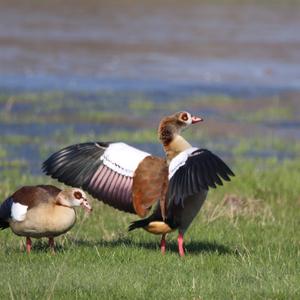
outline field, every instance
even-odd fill
[[[0,295],[2,299],[198,299],[300,299],[300,253],[299,230],[300,186],[299,182],[300,166],[298,140],[291,137],[284,137],[269,126],[284,121],[295,122],[297,117],[297,97],[251,100],[235,99],[219,96],[204,97],[196,96],[164,102],[155,101],[148,95],[126,95],[119,103],[120,95],[112,94],[82,95],[78,96],[61,93],[37,93],[32,94],[3,94],[0,98],[1,111],[0,178],[0,196],[3,200],[18,187],[27,184],[47,183],[60,184],[41,174],[40,167],[42,161],[52,152],[66,145],[89,140],[122,140],[158,154],[162,151],[157,143],[155,128],[158,120],[164,114],[182,109],[202,114],[207,123],[185,132],[185,136],[195,144],[215,151],[228,162],[236,174],[232,182],[210,192],[205,205],[186,234],[185,240],[186,256],[180,259],[177,252],[176,233],[168,235],[166,255],[162,256],[159,249],[159,237],[151,235],[141,230],[127,233],[127,225],[137,217],[114,210],[96,200],[92,200],[93,212],[89,217],[79,211],[76,225],[69,233],[57,239],[57,253],[51,256],[45,240],[34,240],[33,252],[28,256],[24,251],[24,241],[7,230],[0,232],[0,272],[1,276]],[[115,105],[112,112],[106,104],[108,100]]]

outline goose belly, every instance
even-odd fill
[[[40,205],[39,207],[33,208],[27,211],[26,217],[24,221],[18,221],[10,220],[10,226],[13,232],[18,235],[23,236],[27,236],[36,238],[45,237],[54,237],[64,233],[71,229],[75,223],[76,217],[74,209],[62,206],[56,206]]]
[[[179,225],[179,230],[183,233],[185,232],[192,222],[200,210],[205,200],[207,195],[207,191],[206,190],[196,195],[188,196],[188,197],[184,199],[184,206],[179,208],[178,210],[177,221]]]

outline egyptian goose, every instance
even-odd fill
[[[25,186],[19,189],[2,203],[0,207],[0,228],[3,229],[10,227],[15,234],[26,237],[26,249],[29,254],[31,250],[31,238],[35,238],[48,237],[50,249],[54,252],[54,237],[61,235],[71,229],[75,223],[76,217],[74,207],[83,206],[87,211],[91,211],[91,207],[87,200],[84,192],[78,188],[70,188],[63,190],[51,185],[40,185],[36,186]]]
[[[234,174],[230,169],[218,156],[207,150],[192,147],[180,134],[182,129],[202,121],[202,118],[194,116],[187,112],[180,112],[173,115],[163,118],[159,126],[158,135],[166,154],[166,158],[157,157],[120,142],[113,143],[95,142],[85,143],[69,146],[51,155],[43,164],[43,171],[47,174],[68,185],[79,187],[87,191],[96,198],[118,209],[126,212],[135,213],[141,217],[145,217],[149,212],[153,204],[158,203],[151,217],[134,222],[130,225],[129,230],[141,227],[152,233],[162,235],[161,244],[161,251],[165,253],[165,235],[175,229],[179,229],[178,241],[179,255],[184,256],[183,241],[183,235],[200,209],[206,197],[209,187],[214,188],[218,185],[222,185],[222,179],[228,181]]]

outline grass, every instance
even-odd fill
[[[84,94],[77,95],[57,92],[8,95],[0,94],[0,130],[0,197],[2,201],[20,186],[44,183],[60,184],[44,176],[30,174],[32,165],[42,161],[52,152],[66,145],[85,141],[112,140],[150,146],[157,141],[155,125],[161,116],[172,111],[184,109],[198,113],[212,114],[200,129],[194,128],[183,134],[196,145],[229,155],[236,177],[231,183],[210,192],[207,201],[185,236],[186,257],[180,258],[177,252],[176,233],[170,234],[167,240],[167,254],[162,256],[159,249],[159,237],[151,235],[142,230],[127,233],[127,227],[136,217],[113,209],[96,200],[92,202],[94,209],[90,216],[86,216],[79,210],[77,222],[72,230],[57,239],[57,253],[53,256],[48,252],[46,240],[35,240],[31,256],[24,253],[24,238],[16,237],[10,230],[0,231],[0,298],[5,299],[224,299],[300,299],[300,253],[299,230],[300,187],[299,183],[300,163],[298,156],[300,145],[298,140],[284,139],[274,131],[271,135],[259,134],[251,127],[250,133],[232,130],[241,125],[261,124],[264,120],[296,120],[299,108],[292,99],[276,98],[246,101],[222,96],[197,96],[169,102],[158,101],[140,93],[122,94],[107,92],[92,95]],[[291,154],[292,159],[279,160],[271,155],[263,160],[257,153],[254,159],[244,158],[255,149],[256,153],[268,151]],[[33,136],[28,132],[31,124],[48,124],[50,129]],[[40,157],[31,159],[31,151],[36,149]],[[210,131],[205,124],[216,124],[214,131]],[[78,124],[87,126],[81,131],[76,128]],[[14,128],[27,129],[23,131]]]
[[[177,255],[176,234],[169,234],[166,255],[162,256],[159,250],[159,237],[150,235],[142,230],[128,233],[126,229],[130,221],[137,218],[115,210],[95,200],[93,202],[94,210],[88,218],[79,211],[77,225],[65,235],[57,239],[58,247],[56,255],[52,255],[47,251],[46,242],[34,240],[34,248],[30,256],[26,255],[20,238],[15,236],[8,230],[1,232],[0,247],[0,261],[2,280],[0,284],[0,296],[4,299],[100,299],[170,299],[297,299],[300,295],[299,285],[300,275],[300,246],[297,233],[300,228],[298,214],[300,203],[300,188],[297,178],[300,171],[300,161],[287,161],[281,164],[274,160],[262,161],[257,160],[234,164],[234,168],[238,176],[230,183],[221,188],[211,191],[203,208],[186,235],[185,242],[187,256],[182,259]],[[15,170],[1,175],[3,183],[0,190],[1,197],[4,198],[19,185],[41,182],[52,182],[47,178],[20,174]]]

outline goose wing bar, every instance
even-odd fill
[[[175,204],[179,204],[186,197],[200,192],[203,190],[207,190],[210,188],[216,188],[217,185],[223,185],[222,180],[230,181],[230,176],[234,176],[234,174],[230,168],[216,155],[205,149],[191,148],[182,152],[171,161],[169,168],[169,198],[171,201],[175,201]]]

